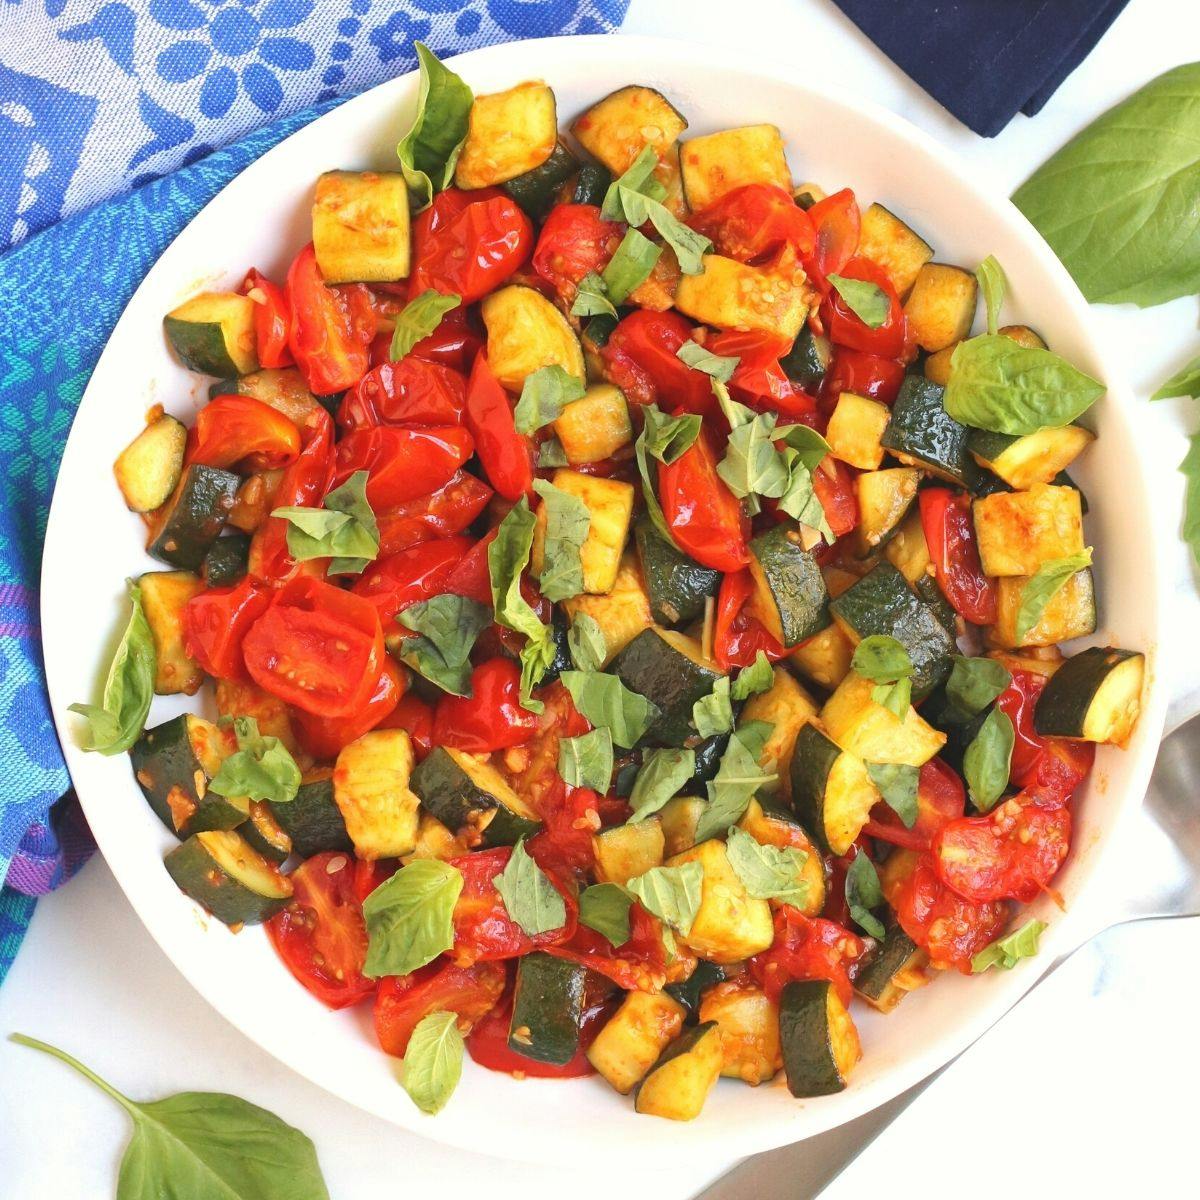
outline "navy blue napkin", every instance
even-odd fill
[[[1086,58],[1129,0],[833,0],[838,7],[909,76],[973,131],[990,138],[998,134],[1019,111],[1030,117],[1038,112],[1071,72]]]

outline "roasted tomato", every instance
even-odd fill
[[[284,368],[292,365],[293,359],[289,346],[290,318],[287,296],[284,289],[253,268],[244,279],[242,291],[255,303],[254,322],[257,355],[260,367],[266,369]]]
[[[665,409],[681,409],[693,413],[706,414],[717,409],[709,376],[688,366],[676,356],[679,349],[695,332],[695,327],[676,312],[654,312],[638,309],[623,318],[613,330],[600,355],[606,377],[625,392],[628,398],[638,404],[656,403]]]
[[[839,924],[825,919],[806,916],[792,905],[784,904],[777,909],[774,917],[775,939],[771,947],[747,960],[750,972],[769,997],[776,1001],[786,982],[807,979],[827,979],[833,984],[843,1003],[849,1003],[852,991],[847,969],[866,951],[862,939]]]
[[[965,787],[959,774],[939,758],[933,758],[920,768],[918,787],[918,816],[912,828],[906,828],[898,815],[885,803],[881,802],[874,807],[864,830],[867,835],[892,844],[914,850],[926,850],[930,848],[933,838],[946,824],[964,815],[966,799]]]
[[[189,600],[183,612],[183,634],[188,654],[197,661],[206,673],[218,679],[244,681],[248,678],[242,655],[242,643],[248,631],[271,604],[272,592],[247,576],[234,586],[207,589]]]
[[[332,488],[339,487],[358,471],[367,470],[366,498],[374,510],[378,512],[430,495],[446,485],[472,454],[474,447],[470,434],[460,425],[416,428],[377,427],[349,433],[337,443]]]
[[[624,233],[623,225],[602,219],[599,207],[583,204],[555,205],[543,225],[532,260],[533,270],[553,288],[561,300],[568,304],[574,301],[579,281],[589,272],[601,272],[620,244]]]
[[[745,263],[761,263],[772,257],[785,247],[790,247],[802,260],[811,254],[815,244],[815,229],[809,215],[798,206],[787,191],[774,185],[756,183],[734,188],[688,219],[691,227],[711,240],[717,253]]]
[[[346,431],[365,429],[378,425],[427,426],[445,426],[460,423],[466,397],[466,384],[462,373],[448,366],[409,355],[397,362],[386,362],[370,370],[344,397],[338,411],[338,425]]]
[[[826,288],[825,278],[832,273],[840,273],[856,252],[859,242],[861,223],[859,210],[853,191],[844,189],[814,204],[807,214],[814,229],[814,250],[806,260],[815,283]]]
[[[295,423],[263,401],[244,395],[222,395],[213,399],[200,410],[190,436],[187,459],[189,463],[225,468],[241,464],[248,470],[265,470],[282,468],[296,460],[301,447],[300,433]]]
[[[843,392],[849,392],[891,405],[897,396],[905,375],[905,366],[900,362],[844,347],[836,347],[822,386],[822,395],[831,409]]]
[[[841,461],[830,456],[826,456],[812,475],[814,493],[821,504],[831,531],[836,539],[853,531],[860,521],[854,470]]]
[[[748,567],[727,574],[723,577],[718,597],[713,639],[713,656],[723,671],[749,666],[754,662],[760,650],[773,662],[785,658],[788,652],[783,646],[746,608],[755,587]]]
[[[461,697],[445,694],[438,699],[434,721],[434,742],[470,753],[483,754],[527,742],[536,729],[538,721],[536,714],[522,708],[519,702],[520,669],[511,659],[493,658],[475,667],[471,679],[471,696]]]
[[[881,357],[896,359],[905,354],[907,341],[907,324],[901,304],[885,271],[869,259],[853,258],[836,273],[843,278],[867,282],[878,288],[888,302],[887,315],[879,326],[868,325],[853,311],[836,288],[830,288],[820,308],[821,318],[828,335],[835,344]]]
[[[377,608],[381,622],[386,630],[395,628],[392,624],[399,613],[414,604],[445,592],[447,579],[471,548],[471,540],[465,537],[451,537],[421,543],[370,563],[354,583],[351,591],[369,601]]]
[[[506,393],[492,373],[485,353],[481,352],[476,359],[471,373],[466,402],[465,419],[486,477],[498,494],[509,500],[517,501],[524,495],[531,494],[533,481],[533,444],[529,438],[517,432],[512,407]]]
[[[431,751],[433,744],[433,709],[429,704],[410,692],[406,692],[400,699],[392,712],[381,721],[378,728],[395,728],[402,729],[409,733],[416,759],[420,761]]]
[[[316,716],[299,708],[293,709],[291,720],[297,738],[304,750],[318,760],[332,760],[346,746],[371,730],[380,726],[395,709],[406,689],[406,675],[395,661],[385,656],[375,689],[359,709],[345,717],[326,717]]]
[[[459,470],[445,484],[429,495],[421,496],[376,512],[380,535],[380,555],[391,555],[422,542],[461,533],[481,514],[493,495],[492,489],[466,470]]]
[[[424,1017],[436,1012],[455,1012],[460,1032],[468,1032],[494,1008],[505,989],[506,971],[501,964],[486,962],[464,967],[439,958],[406,976],[387,976],[380,981],[374,1008],[374,1024],[379,1045],[389,1055],[404,1057],[413,1030]]]
[[[571,939],[547,948],[547,953],[581,963],[626,990],[659,990],[667,979],[666,957],[660,922],[635,902],[630,908],[630,939],[618,947],[614,947],[604,936],[587,926],[578,924]]]
[[[918,499],[922,526],[939,587],[952,607],[966,620],[977,625],[994,624],[997,619],[997,589],[995,581],[983,573],[969,495],[946,488],[934,487],[922,490]]]

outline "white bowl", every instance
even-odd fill
[[[1102,639],[1148,652],[1151,666],[1148,703],[1128,750],[1100,749],[1095,772],[1079,802],[1074,851],[1057,882],[1067,906],[1064,914],[1045,898],[1033,910],[1050,923],[1039,956],[1013,970],[970,979],[949,973],[886,1017],[857,1009],[865,1054],[846,1091],[833,1097],[795,1101],[780,1081],[754,1089],[723,1079],[696,1121],[683,1125],[639,1116],[601,1080],[516,1082],[467,1063],[458,1092],[438,1117],[421,1116],[395,1081],[395,1063],[380,1051],[370,1031],[370,1007],[330,1014],[290,977],[257,928],[234,935],[180,894],[160,863],[174,841],[145,804],[124,755],[111,759],[78,751],[68,703],[94,697],[123,609],[122,579],[156,566],[144,554],[142,524],[124,509],[110,467],[154,402],[190,421],[208,386],[169,357],[161,331],[161,315],[203,286],[236,287],[251,264],[280,277],[295,250],[308,239],[312,182],[325,169],[388,167],[415,102],[416,76],[395,79],[339,107],[275,147],[216,197],[166,251],[134,295],[96,368],[68,441],[51,514],[42,576],[45,655],[52,703],[72,777],[101,851],[148,930],[197,990],[244,1033],[291,1067],[328,1090],[398,1125],[463,1148],[515,1158],[579,1163],[597,1152],[660,1164],[672,1153],[729,1159],[809,1137],[873,1109],[939,1068],[994,1022],[1080,934],[1080,899],[1113,842],[1118,819],[1140,805],[1159,741],[1166,701],[1152,671],[1161,622],[1162,540],[1175,523],[1156,521],[1150,510],[1132,400],[1088,329],[1088,308],[1064,269],[1012,205],[975,184],[947,151],[887,111],[806,87],[784,68],[750,72],[733,67],[719,51],[654,39],[585,37],[509,44],[465,54],[453,65],[478,92],[497,91],[530,77],[543,77],[556,91],[563,125],[595,99],[630,82],[658,87],[689,118],[691,135],[749,123],[774,122],[784,131],[794,178],[853,188],[863,201],[882,200],[933,242],[940,260],[971,265],[996,254],[1012,283],[1006,317],[1035,325],[1057,351],[1110,386],[1094,417],[1101,436],[1081,463],[1077,479],[1092,500],[1087,539],[1096,546]],[[187,700],[158,700],[153,722],[189,707]],[[1025,1072],[1053,1069],[1040,1063],[1019,1066]]]

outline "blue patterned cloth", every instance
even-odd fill
[[[414,67],[413,40],[425,40],[442,56],[498,41],[563,33],[606,33],[620,24],[629,0],[324,0],[150,0],[86,3],[69,0],[0,0],[0,251],[0,363],[0,881],[0,981],[9,966],[34,907],[28,898],[58,885],[86,858],[91,842],[68,793],[69,781],[48,710],[38,637],[38,584],[45,524],[62,449],[85,384],[114,324],[145,273],[178,232],[215,193],[270,147],[351,93]]]

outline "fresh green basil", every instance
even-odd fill
[[[700,906],[703,877],[703,868],[699,862],[692,861],[673,867],[655,867],[642,874],[627,881],[625,888],[645,909],[685,937],[689,934]]]
[[[976,271],[976,277],[985,302],[987,324],[986,329],[989,334],[996,334],[999,326],[999,316],[1007,290],[1007,277],[1001,265],[994,256],[988,255],[980,264]]]
[[[1029,632],[1038,624],[1050,602],[1075,574],[1092,564],[1092,548],[1086,548],[1082,552],[1044,562],[1022,587],[1015,627],[1016,641],[1020,644]]]
[[[514,408],[514,423],[518,433],[529,435],[558,419],[567,404],[584,397],[585,389],[581,381],[558,365],[549,365],[530,373],[523,383],[521,394]]]
[[[731,684],[728,676],[721,676],[715,682],[711,692],[694,703],[692,713],[692,723],[701,738],[706,738],[727,732],[733,725],[733,714],[731,700]]]
[[[617,319],[617,312],[613,302],[609,297],[605,280],[595,272],[589,272],[578,282],[576,295],[570,310],[571,315],[580,317],[607,316]]]
[[[657,530],[672,545],[676,544],[664,516],[655,491],[655,481],[650,468],[650,458],[669,466],[690,448],[700,434],[701,418],[696,413],[667,418],[654,404],[643,407],[643,428],[635,442],[635,455],[641,477],[643,494],[648,514]]]
[[[602,219],[613,221],[624,220],[620,193],[622,188],[653,195],[660,200],[665,194],[665,189],[657,190],[653,174],[660,161],[652,145],[645,145],[626,171],[609,185],[601,206]]]
[[[330,1200],[311,1139],[267,1110],[228,1093],[183,1092],[158,1101],[140,1102],[130,1099],[65,1051],[23,1034],[12,1033],[9,1040],[57,1058],[102,1090],[122,1107],[133,1120],[133,1135],[122,1158],[116,1188],[116,1200],[214,1200]]]
[[[999,433],[1021,436],[1072,423],[1103,395],[1106,387],[1049,350],[1024,346],[1003,335],[984,334],[961,342],[953,352],[949,377],[942,399],[946,412],[960,423]]]
[[[413,1029],[401,1064],[400,1083],[421,1112],[433,1115],[440,1111],[450,1099],[461,1077],[465,1045],[458,1024],[459,1017],[457,1011],[431,1011],[419,1021]]]
[[[919,768],[906,764],[876,763],[866,762],[865,766],[869,776],[884,800],[900,819],[906,828],[913,829],[919,814]]]
[[[743,499],[753,496],[780,497],[787,490],[789,479],[787,468],[773,441],[774,419],[773,414],[757,414],[749,421],[733,427],[729,435],[725,454],[717,467],[717,473],[736,498]]]
[[[1036,919],[1030,919],[1018,930],[988,945],[971,959],[972,974],[982,973],[993,967],[1010,971],[1021,959],[1035,956],[1038,952],[1040,936],[1047,927],[1046,923]]]
[[[1145,308],[1200,291],[1200,220],[1196,219],[1200,178],[1200,63],[1192,62],[1162,74],[1087,126],[1047,161],[1013,194],[1013,200],[1058,255],[1089,301],[1113,304],[1131,302]]]
[[[608,940],[613,947],[624,945],[631,936],[629,911],[633,901],[631,896],[619,885],[611,883],[599,883],[588,887],[580,892],[578,919],[583,924],[599,933]]]
[[[631,293],[649,278],[662,253],[662,247],[649,240],[637,229],[631,228],[626,231],[623,239],[602,273],[602,279],[608,296],[614,305],[623,304]]]
[[[419,341],[429,336],[437,329],[446,313],[459,306],[462,297],[452,293],[443,294],[431,289],[427,289],[410,301],[396,317],[390,351],[391,361],[399,361],[408,355]]]
[[[785,442],[788,447],[795,451],[800,461],[811,471],[816,469],[824,458],[830,453],[830,446],[824,437],[811,427],[800,423],[777,427],[774,431],[774,437]]]
[[[1015,732],[1011,719],[999,708],[993,707],[983,721],[976,735],[967,748],[963,760],[963,772],[972,801],[980,812],[989,811],[1003,793],[1009,781],[1011,760],[1015,739]]]
[[[659,715],[659,709],[653,702],[626,687],[617,676],[595,671],[563,671],[559,678],[570,693],[579,712],[594,726],[609,728],[614,744],[625,748],[633,747]]]
[[[78,703],[69,706],[69,710],[84,717],[88,723],[88,734],[81,743],[82,749],[110,756],[127,751],[143,732],[153,697],[156,668],[156,654],[152,633],[143,609],[140,588],[131,582],[126,585],[131,607],[129,620],[109,666],[104,686],[101,705]]]
[[[743,701],[754,695],[768,691],[774,684],[774,668],[764,652],[760,649],[756,654],[754,662],[740,670],[732,686],[731,696],[734,701]]]
[[[878,329],[887,321],[890,311],[890,300],[879,286],[871,282],[850,278],[831,272],[827,277],[841,298],[856,316],[871,329]]]
[[[546,516],[545,538],[542,569],[539,576],[539,588],[545,599],[555,602],[575,597],[583,591],[584,584],[582,550],[588,536],[591,522],[590,510],[581,498],[540,479],[533,482],[534,489],[542,499]]]
[[[1194,561],[1200,567],[1200,433],[1192,435],[1189,441],[1189,449],[1179,468],[1186,480],[1185,505],[1182,534],[1191,549]]]
[[[564,899],[525,848],[523,838],[516,843],[503,871],[492,879],[511,919],[530,937],[562,928],[566,922],[567,917]]]
[[[566,783],[574,787],[590,788],[601,795],[607,794],[611,781],[614,761],[613,740],[608,728],[598,728],[576,737],[560,739],[558,745],[558,772]]]
[[[782,451],[785,466],[788,473],[788,481],[779,500],[779,508],[802,524],[821,533],[829,545],[835,540],[824,508],[816,493],[813,482],[813,470],[805,465],[797,451],[789,447]]]
[[[688,366],[724,383],[728,383],[741,360],[736,356],[717,356],[693,340],[687,338],[677,350],[677,357]]]
[[[406,975],[431,961],[454,945],[453,911],[463,887],[463,876],[453,865],[433,859],[417,859],[404,866],[370,893],[362,905],[368,936],[368,948],[363,973],[372,979],[388,975]]]
[[[289,802],[295,799],[301,780],[301,772],[292,755],[277,737],[261,735],[255,717],[237,717],[232,720],[238,750],[224,759],[208,786],[210,791],[226,797],[245,797],[253,801]]]
[[[636,777],[629,798],[632,813],[630,823],[641,821],[658,812],[693,778],[695,771],[695,751],[684,748],[663,748],[647,752]]]
[[[885,934],[884,926],[871,911],[883,902],[882,890],[875,866],[866,854],[860,851],[856,855],[847,871],[845,881],[845,896],[851,920],[867,934],[881,940]]]
[[[397,146],[397,152],[407,185],[416,198],[415,208],[419,210],[429,205],[434,194],[449,186],[458,157],[467,135],[473,96],[471,89],[458,75],[446,68],[422,42],[413,42],[420,68],[418,99],[413,124]]]
[[[492,611],[488,606],[469,598],[452,594],[442,594],[412,605],[398,614],[397,621],[418,636],[404,638],[401,648],[402,661],[445,692],[464,697],[470,695],[470,655],[478,635],[492,622]]]
[[[914,674],[914,667],[906,649],[898,640],[888,635],[870,635],[860,641],[854,651],[851,664],[852,669],[861,676],[876,683],[891,683]]]
[[[729,828],[726,849],[729,863],[745,889],[752,897],[763,899],[777,899],[789,904],[803,907],[808,901],[808,886],[801,874],[809,856],[805,851],[791,847],[781,847],[761,844],[738,826]]]
[[[557,436],[551,436],[541,443],[539,447],[537,462],[538,467],[542,469],[551,469],[568,466],[569,461],[564,448]]]
[[[759,760],[772,728],[769,722],[751,721],[741,726],[732,733],[715,775],[707,784],[708,803],[701,812],[696,831],[696,841],[701,842],[718,835],[737,822],[745,812],[751,799],[760,787],[775,780],[777,775],[762,771]]]
[[[607,655],[607,644],[603,630],[595,618],[586,613],[580,612],[575,615],[569,628],[567,637],[569,654],[575,667],[581,672],[599,671]]]
[[[984,657],[972,658],[955,655],[952,659],[952,668],[946,683],[946,695],[958,724],[971,720],[989,706],[1011,684],[1011,676],[1000,661]]]
[[[519,704],[528,711],[539,714],[544,711],[544,702],[533,697],[532,693],[535,688],[539,687],[547,672],[552,666],[557,656],[557,649],[550,627],[546,625],[547,635],[539,639],[529,639],[519,653],[518,658],[521,670],[519,686]]]
[[[1182,397],[1200,398],[1200,355],[1190,361],[1166,381],[1150,398],[1153,401]]]
[[[286,506],[274,509],[270,515],[288,521],[287,544],[289,553],[298,562],[330,558],[327,574],[360,573],[378,554],[380,543],[377,520],[365,494],[368,472],[361,470],[353,473],[345,483],[325,496],[321,507]]]

